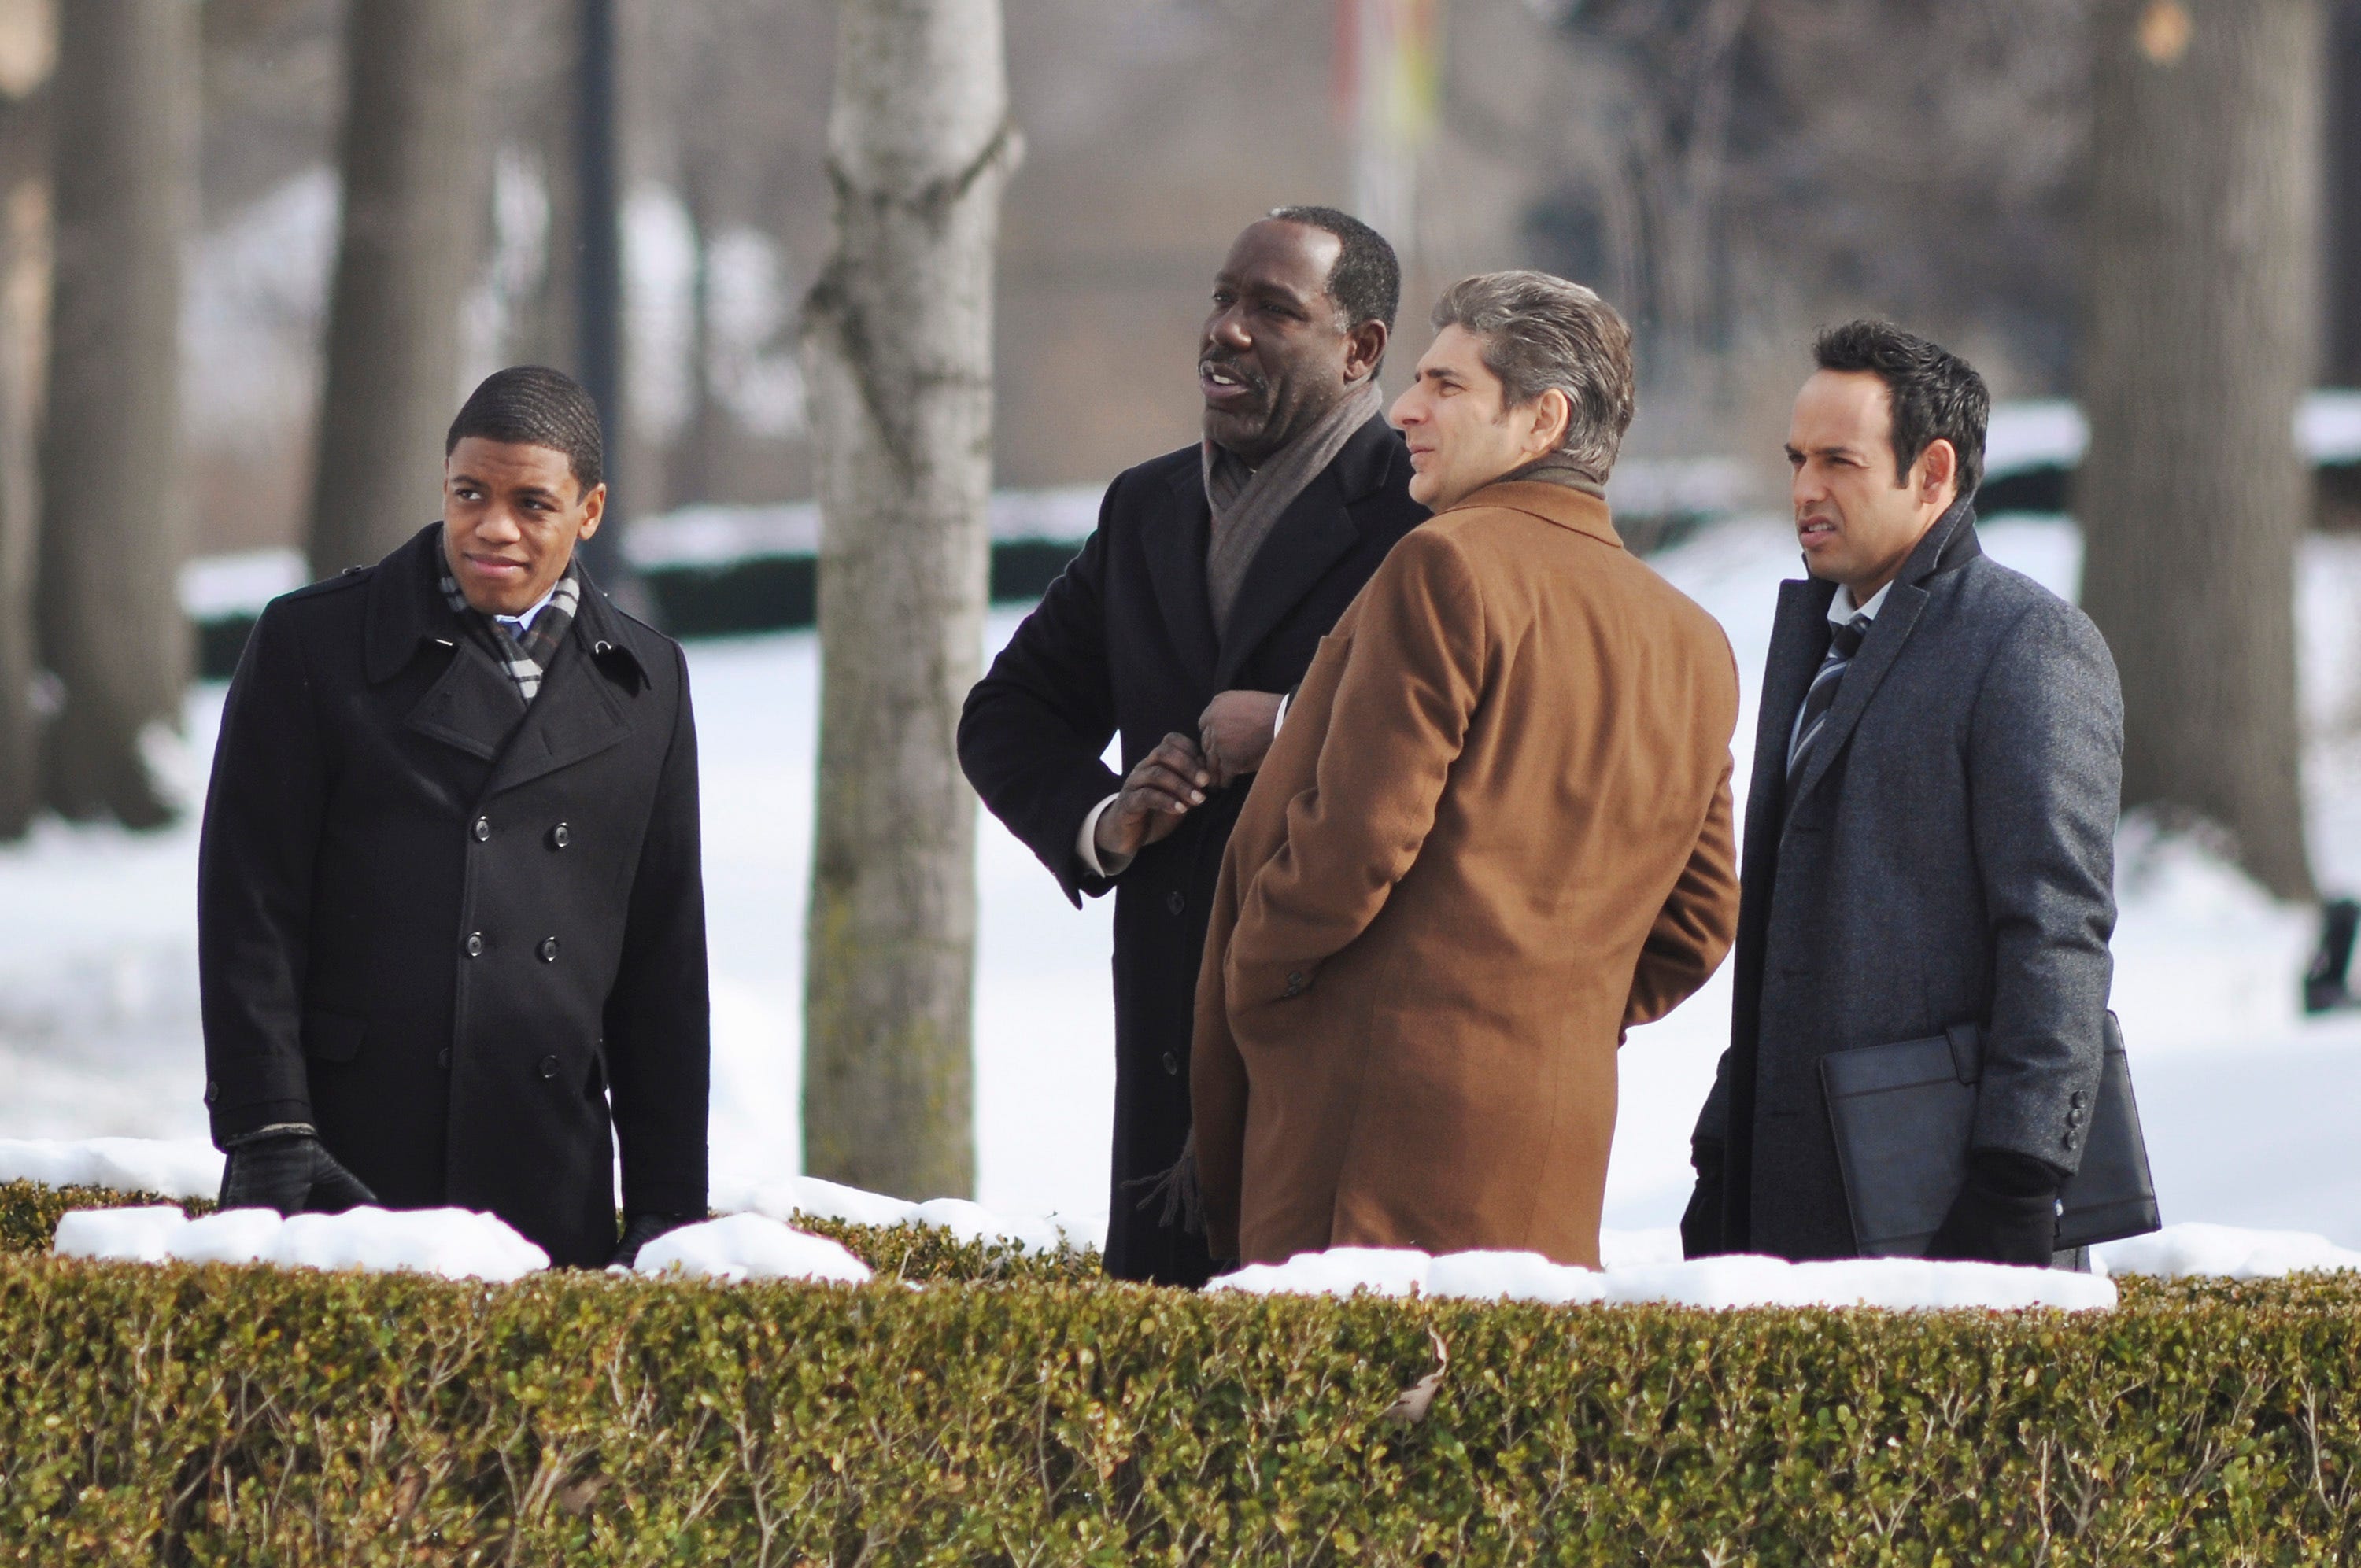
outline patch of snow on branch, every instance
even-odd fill
[[[2170,1223],[2158,1232],[2094,1248],[2098,1262],[2111,1275],[2136,1274],[2167,1277],[2215,1277],[2241,1279],[2277,1277],[2301,1272],[2361,1269],[2361,1253],[2336,1246],[2319,1234],[2288,1231],[2252,1230],[2202,1223]]]
[[[366,1206],[337,1214],[307,1213],[283,1218],[269,1210],[232,1210],[190,1221],[175,1207],[70,1212],[59,1221],[52,1248],[59,1255],[111,1261],[266,1263],[289,1267],[418,1272],[452,1279],[477,1278],[504,1283],[549,1267],[547,1254],[494,1216],[453,1208],[393,1212]]]
[[[118,1191],[150,1192],[169,1198],[214,1198],[220,1185],[225,1157],[206,1139],[153,1139],[104,1137],[82,1140],[0,1138],[0,1181],[27,1180],[53,1188],[94,1187]]]
[[[778,1220],[758,1213],[739,1213],[669,1232],[641,1248],[635,1272],[647,1277],[675,1275],[735,1283],[749,1279],[795,1279],[856,1284],[871,1279],[872,1270],[839,1243],[794,1229]]]
[[[1721,1257],[1685,1262],[1615,1266],[1597,1274],[1521,1252],[1470,1252],[1433,1257],[1409,1249],[1336,1248],[1325,1253],[1302,1254],[1280,1265],[1252,1265],[1213,1282],[1210,1288],[1260,1294],[1350,1295],[1360,1289],[1385,1296],[1409,1295],[1565,1303],[1665,1304],[1719,1310],[1759,1307],[1869,1307],[1894,1310],[1992,1309],[2109,1310],[2116,1306],[2117,1289],[2106,1277],[2037,1268],[1909,1259],[1870,1259],[1796,1264],[1763,1256]]]

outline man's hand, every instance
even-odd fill
[[[1259,769],[1275,738],[1275,725],[1282,699],[1279,694],[1232,689],[1217,695],[1200,718],[1200,740],[1202,755],[1216,785],[1224,786]]]
[[[627,1216],[624,1230],[609,1260],[609,1266],[634,1267],[642,1246],[670,1232],[698,1222],[699,1216],[664,1213],[642,1213]]]
[[[2003,1150],[1971,1151],[1966,1184],[1926,1251],[1930,1259],[1971,1260],[2048,1267],[2056,1251],[2056,1201],[2065,1175],[2035,1157]]]
[[[1114,804],[1098,817],[1093,839],[1101,856],[1130,857],[1146,846],[1170,836],[1191,808],[1204,802],[1204,788],[1213,783],[1213,775],[1196,743],[1187,736],[1171,732],[1130,771]]]
[[[269,1132],[236,1144],[229,1149],[217,1201],[220,1209],[270,1208],[283,1214],[309,1212],[337,1212],[378,1201],[374,1193],[335,1160],[309,1131]]]

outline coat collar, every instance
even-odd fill
[[[1478,508],[1495,508],[1521,511],[1565,529],[1590,536],[1616,548],[1622,548],[1622,542],[1612,523],[1610,508],[1605,499],[1563,485],[1542,480],[1497,481],[1472,493],[1444,511]]]
[[[1824,728],[1787,806],[1807,795],[1828,772],[1908,640],[1931,596],[1927,584],[1982,554],[1971,498],[1960,499],[1936,521],[1905,562],[1857,653],[1846,669]],[[1833,598],[1835,586],[1830,583],[1810,596],[1823,620]],[[1819,651],[1825,653],[1828,633],[1824,623],[1819,631]],[[1772,738],[1784,743],[1784,730]]]
[[[507,789],[618,743],[629,727],[617,687],[634,695],[648,684],[644,635],[616,610],[584,569],[577,570],[582,590],[573,625],[550,663],[539,696],[523,709],[509,677],[457,622],[442,593],[441,526],[432,523],[372,569],[364,614],[364,670],[371,684],[383,685],[426,653],[447,657],[448,664],[404,718],[409,729],[496,764],[489,790]]]
[[[1231,614],[1228,637],[1216,641],[1204,576],[1211,518],[1198,464],[1180,466],[1170,480],[1174,509],[1146,534],[1145,546],[1151,582],[1172,640],[1191,674],[1217,692],[1230,685],[1262,641],[1362,537],[1349,510],[1383,488],[1402,457],[1400,437],[1378,415],[1357,429],[1334,461],[1290,503],[1250,565]]]

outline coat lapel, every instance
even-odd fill
[[[1143,546],[1156,600],[1173,644],[1191,679],[1212,691],[1217,652],[1204,566],[1210,531],[1210,510],[1198,468],[1191,466],[1174,478],[1171,501],[1145,532]]]
[[[1754,768],[1749,794],[1750,841],[1753,822],[1777,823],[1784,817],[1784,782],[1788,742],[1796,715],[1830,641],[1825,612],[1836,588],[1834,585],[1809,578],[1782,582],[1759,705]]]
[[[1858,726],[1878,689],[1898,658],[1930,597],[1923,583],[1982,553],[1974,533],[1972,508],[1963,500],[1937,522],[1898,575],[1857,654],[1847,668],[1823,729],[1794,793],[1798,801],[1823,779]]]
[[[1359,534],[1352,521],[1334,466],[1318,475],[1290,503],[1255,555],[1233,605],[1227,634],[1222,640],[1213,682],[1216,691],[1229,689],[1246,659],[1291,609],[1356,544]]]
[[[1403,449],[1400,437],[1380,414],[1368,420],[1352,435],[1335,459],[1292,501],[1253,559],[1233,607],[1227,635],[1222,640],[1213,684],[1216,691],[1229,688],[1257,648],[1360,540],[1361,532],[1350,508],[1382,487]],[[1202,548],[1196,558],[1200,584],[1202,580]]]
[[[425,649],[449,658],[442,674],[410,709],[403,721],[410,729],[482,760],[491,760],[525,713],[512,684],[452,616],[438,584],[442,569],[439,522],[429,526],[375,567],[368,589],[364,639],[365,673],[372,684],[384,684],[401,673]]]
[[[578,614],[543,679],[542,687],[495,763],[487,795],[502,793],[587,759],[622,742],[630,732],[629,718],[609,674],[638,672],[638,660],[624,644],[609,606],[586,572],[582,575]]]

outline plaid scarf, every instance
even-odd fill
[[[439,582],[447,603],[511,681],[527,707],[537,695],[545,671],[569,630],[577,609],[580,591],[576,567],[570,563],[548,600],[520,639],[501,621],[471,608],[446,565]]]

